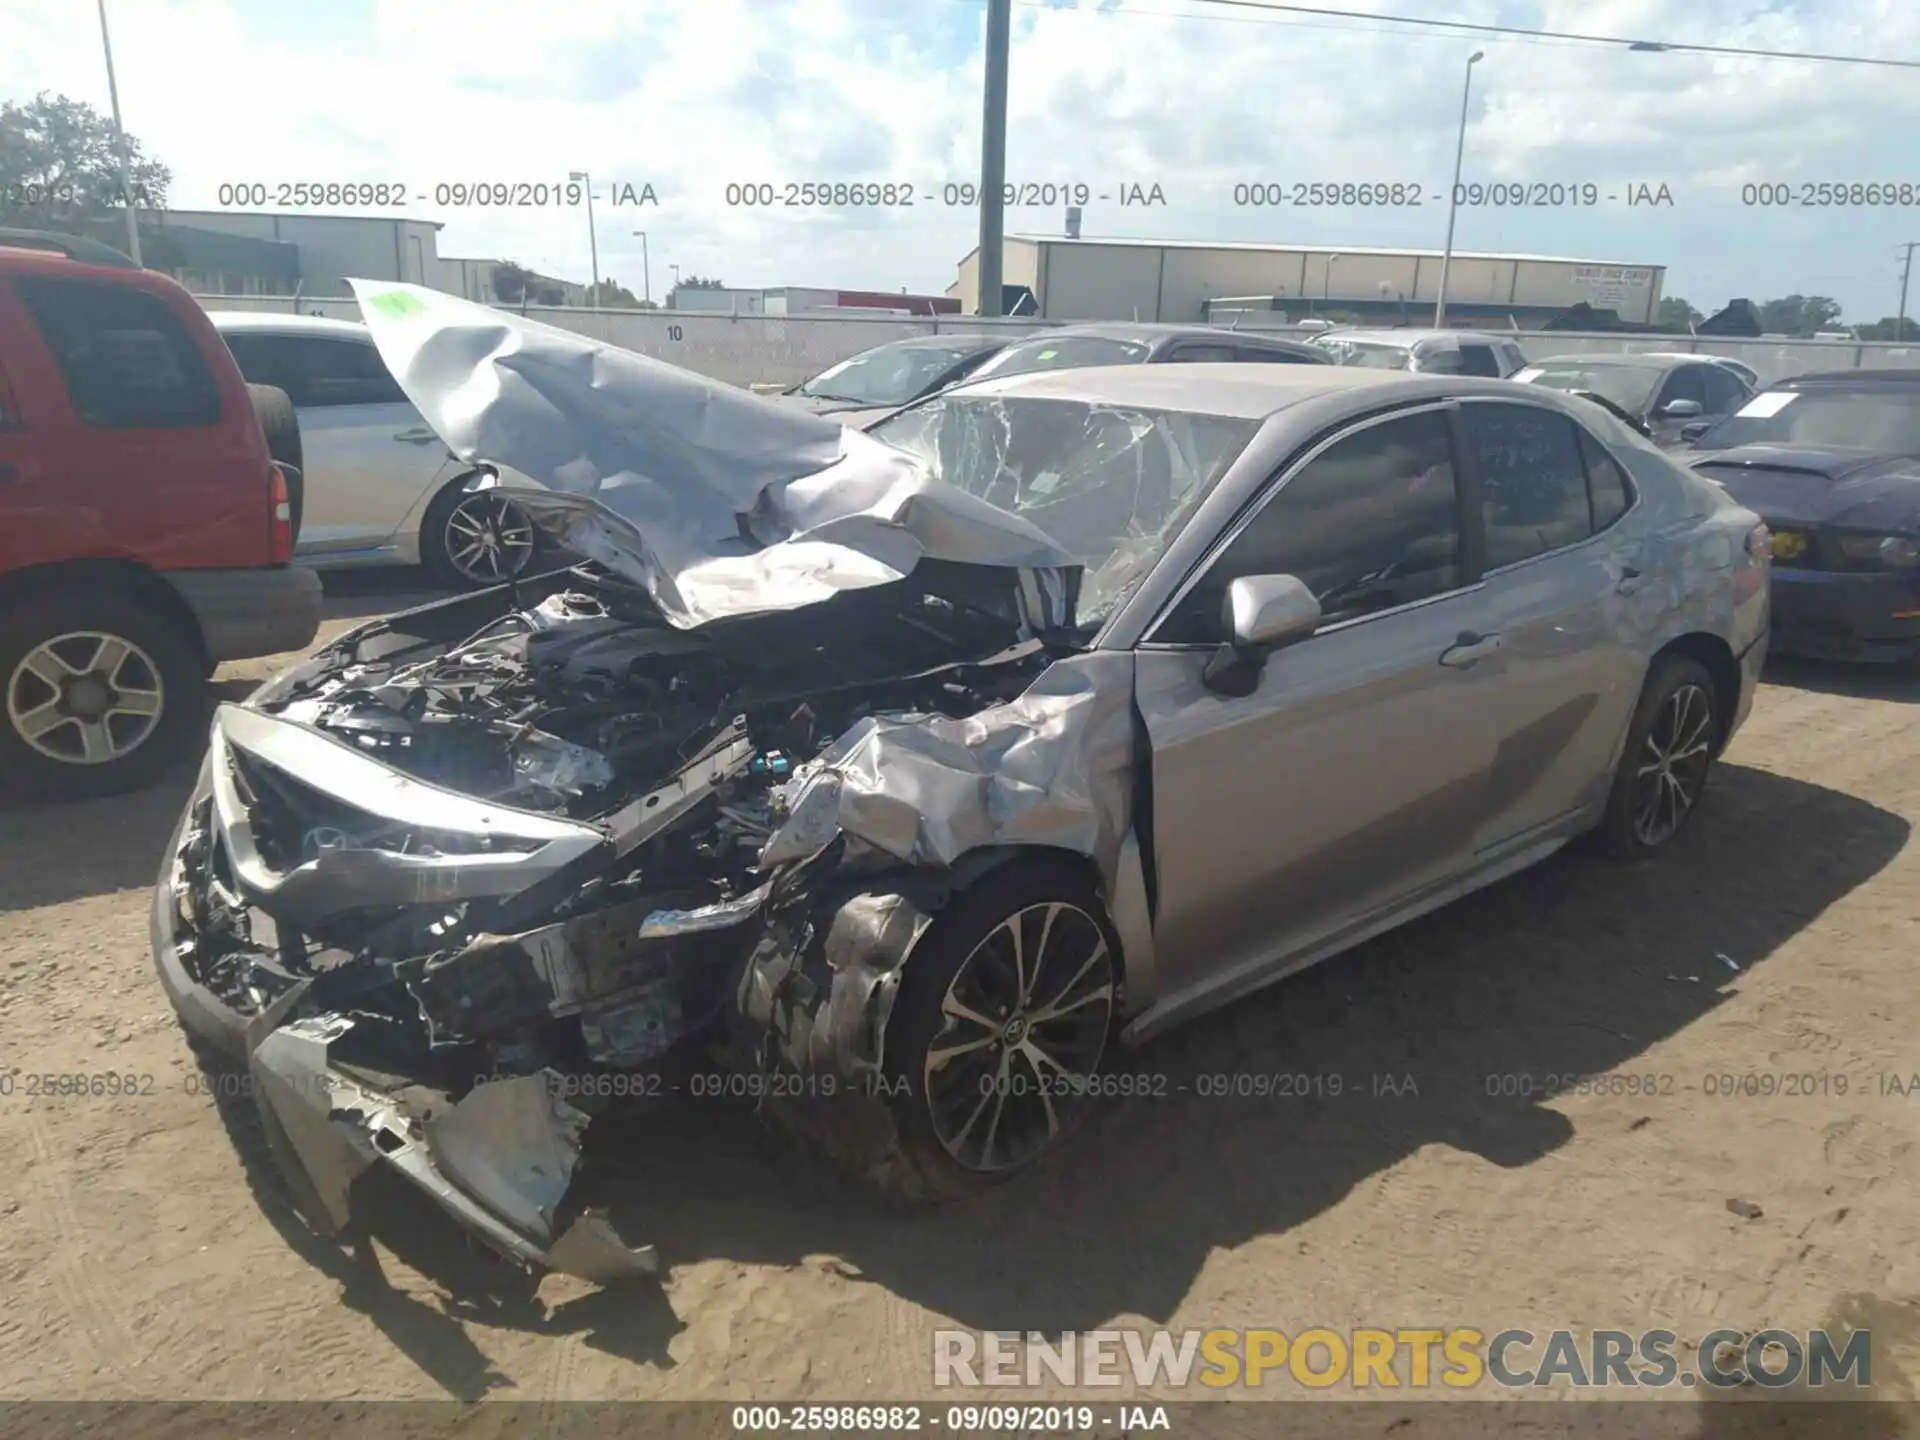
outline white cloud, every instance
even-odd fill
[[[599,181],[652,182],[659,210],[598,210],[602,270],[638,284],[638,228],[648,231],[657,295],[672,264],[739,283],[942,289],[975,238],[976,215],[938,204],[942,182],[971,179],[978,165],[981,6],[964,0],[652,0],[615,7],[561,0],[117,0],[111,11],[128,128],[175,171],[174,203],[211,208],[222,181],[399,180],[428,191],[439,181],[558,179],[586,167]],[[1920,185],[1905,137],[1920,118],[1915,72],[1625,51],[1246,12],[1176,0],[1128,0],[1108,15],[1080,7],[1016,6],[1008,174],[1016,182],[1160,183],[1170,202],[1163,211],[1089,205],[1086,232],[1434,247],[1444,226],[1443,210],[1235,211],[1230,191],[1236,180],[1407,179],[1441,192],[1450,174],[1462,62],[1474,47],[1487,51],[1475,74],[1466,170],[1472,178],[1668,183],[1673,209],[1463,211],[1458,242],[1467,248],[1543,251],[1670,265],[1669,288],[1702,304],[1793,289],[1834,294],[1863,319],[1892,309],[1894,245],[1920,230],[1920,210],[1749,209],[1739,204],[1739,185],[1756,180],[1875,180]],[[1753,11],[1744,0],[1553,0],[1532,8],[1484,0],[1445,7],[1447,17],[1609,35],[1799,50],[1920,56],[1920,8],[1900,0],[1834,0]],[[24,98],[43,88],[106,104],[94,7],[0,0],[0,97]],[[430,202],[407,208],[446,221],[442,253],[506,255],[550,272],[585,277],[588,227],[581,212],[436,210]],[[935,198],[892,213],[728,209],[727,183],[757,181],[904,181]],[[1053,208],[1009,212],[1009,229],[1057,229]]]

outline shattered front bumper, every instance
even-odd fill
[[[186,1029],[248,1069],[252,1094],[279,1166],[304,1217],[321,1233],[338,1234],[351,1223],[353,1182],[380,1163],[404,1177],[471,1233],[509,1260],[602,1283],[658,1272],[654,1249],[627,1247],[603,1215],[585,1211],[562,1223],[563,1204],[578,1164],[588,1115],[561,1098],[559,1075],[547,1070],[477,1085],[457,1101],[439,1090],[398,1077],[377,1077],[335,1064],[329,1052],[355,1024],[349,1015],[306,1012],[307,984],[296,985],[255,1017],[244,1016],[188,973],[182,951],[194,942],[179,932],[180,851],[199,805],[212,788],[210,762],[184,809],[163,857],[151,908],[151,949],[161,983]]]

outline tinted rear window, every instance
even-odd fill
[[[141,291],[91,280],[22,277],[15,283],[22,300],[55,357],[76,411],[86,424],[106,428],[173,428],[211,425],[220,418],[220,401],[215,381],[189,331],[163,299]]]
[[[1042,340],[1012,345],[974,373],[972,379],[1015,375],[1055,369],[1078,368],[1139,363],[1146,359],[1149,347],[1134,342],[1098,337],[1071,337],[1057,340]]]

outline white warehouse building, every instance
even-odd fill
[[[1441,251],[1162,240],[1010,235],[1004,241],[1002,280],[1010,300],[1048,320],[1200,321],[1232,309],[1278,311],[1291,321],[1335,312],[1379,323],[1430,324],[1442,266]],[[1529,328],[1578,304],[1614,311],[1622,321],[1651,323],[1660,301],[1665,266],[1548,256],[1455,251],[1448,268],[1448,323],[1471,328]],[[948,295],[959,299],[963,314],[978,311],[978,247],[962,260]]]

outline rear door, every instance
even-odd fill
[[[1494,744],[1498,691],[1495,639],[1475,576],[1473,522],[1458,493],[1447,407],[1440,405],[1353,425],[1287,469],[1148,632],[1136,655],[1137,700],[1153,749],[1153,841],[1158,878],[1157,951],[1165,994],[1197,994],[1266,974],[1277,958],[1349,930],[1384,908],[1458,874],[1470,858]],[[1295,573],[1321,597],[1326,616],[1317,634],[1269,656],[1253,694],[1223,697],[1202,684],[1202,670],[1222,639],[1221,600],[1235,577]]]
[[[1460,402],[1464,465],[1478,494],[1486,539],[1484,590],[1503,648],[1497,743],[1476,849],[1484,855],[1525,844],[1604,796],[1614,752],[1643,680],[1640,652],[1630,641],[1624,609],[1640,580],[1642,529],[1631,513],[1633,496],[1625,471],[1589,432],[1558,410],[1519,402],[1470,398]]]
[[[302,556],[352,553],[386,546],[424,493],[454,473],[447,448],[408,401],[369,339],[238,330],[227,333],[226,339],[248,380],[285,388],[297,408],[305,466],[305,511],[298,548]]]

